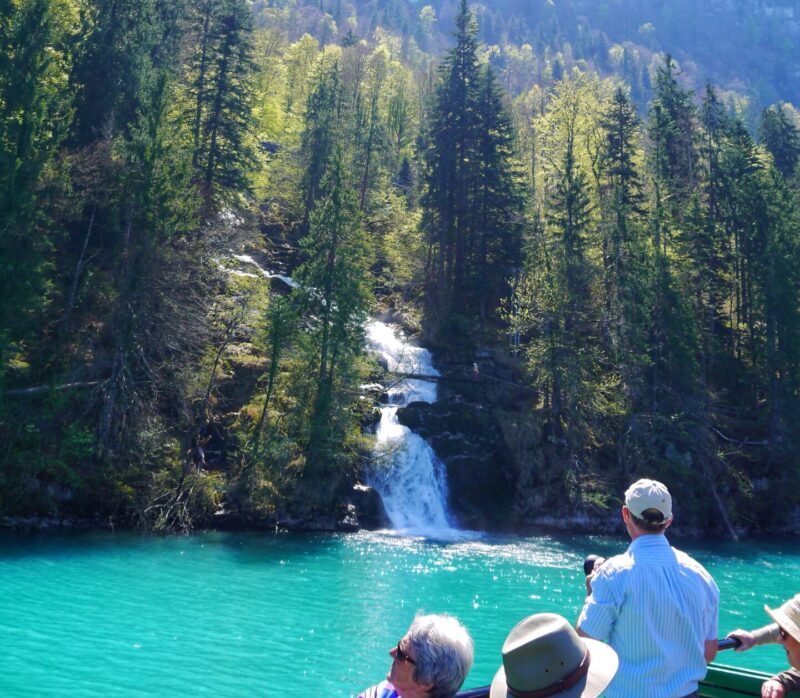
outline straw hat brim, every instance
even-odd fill
[[[792,618],[783,610],[783,606],[776,609],[770,609],[766,604],[764,607],[765,610],[779,626],[789,633],[794,639],[800,642],[800,617],[796,618]]]
[[[560,698],[597,698],[608,686],[616,673],[618,666],[618,658],[616,652],[606,644],[589,638],[582,638],[590,652],[591,659],[587,675],[578,683],[566,691],[556,694]],[[491,685],[490,698],[513,698],[512,694],[508,692],[504,668],[502,665],[495,675]]]

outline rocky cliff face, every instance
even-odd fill
[[[509,455],[501,431],[490,410],[482,405],[463,402],[439,402],[432,404],[415,402],[397,411],[400,422],[425,438],[445,465],[447,473],[450,508],[460,527],[482,530],[507,526],[510,520],[514,494]]]
[[[498,350],[484,350],[465,357],[442,351],[438,352],[436,364],[442,375],[439,400],[436,404],[412,403],[397,412],[400,422],[428,440],[447,469],[450,508],[461,526],[474,529],[523,531],[533,525],[608,532],[621,531],[617,503],[598,494],[591,482],[574,478],[568,467],[547,453],[556,450],[542,431],[536,408],[536,395],[526,386],[516,359]]]
[[[520,527],[519,487],[525,464],[531,462],[540,437],[535,428],[520,417],[531,408],[532,394],[518,379],[518,369],[513,358],[496,351],[483,351],[465,358],[439,351],[436,364],[442,375],[439,400],[436,404],[413,403],[398,411],[398,420],[427,440],[446,467],[449,492],[449,505],[460,526],[481,530],[516,529]]]

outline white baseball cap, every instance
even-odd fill
[[[672,516],[672,498],[666,486],[662,483],[649,479],[641,479],[631,484],[625,493],[625,504],[633,515],[639,519],[646,519],[654,523],[659,523],[659,521],[649,516],[644,516],[644,511],[655,510],[661,514],[661,521],[669,520]]]

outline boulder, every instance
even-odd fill
[[[344,516],[337,522],[337,530],[347,532],[356,532],[360,527],[356,507],[352,504],[347,504],[345,508]]]
[[[398,420],[427,440],[446,468],[449,498],[448,505],[461,526],[480,530],[506,528],[512,514],[514,493],[511,485],[509,455],[499,426],[488,411],[479,405],[464,403],[433,403],[416,402],[398,410]]]
[[[350,501],[347,506],[349,511],[351,506],[357,522],[358,527],[370,530],[389,527],[389,521],[380,494],[371,487],[357,483],[353,487],[349,497]]]

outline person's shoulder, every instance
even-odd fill
[[[607,558],[599,568],[598,573],[607,576],[613,576],[623,574],[633,566],[633,559],[627,550],[626,552]]]
[[[680,550],[673,547],[677,562],[682,566],[698,575],[708,582],[714,584],[713,578],[712,577],[702,564],[688,554]]]

